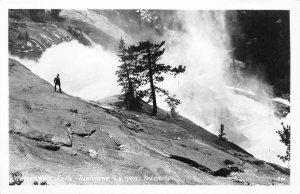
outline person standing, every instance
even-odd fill
[[[59,75],[58,73],[54,80],[55,88],[55,93],[56,91],[56,87],[58,84],[59,90],[59,92],[62,93],[61,89],[61,85]]]

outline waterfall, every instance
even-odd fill
[[[166,50],[161,61],[173,66],[182,65],[186,66],[186,72],[175,79],[168,75],[160,85],[175,94],[183,102],[178,108],[179,113],[213,133],[217,135],[220,124],[224,124],[227,139],[239,145],[258,158],[283,165],[276,155],[284,155],[285,147],[279,140],[279,135],[274,131],[282,129],[281,122],[274,114],[275,108],[270,101],[272,94],[269,86],[252,75],[243,75],[242,80],[238,80],[239,89],[258,98],[250,98],[246,95],[241,95],[229,89],[238,85],[231,85],[235,82],[230,65],[231,57],[230,52],[231,46],[226,26],[225,11],[178,11],[176,17],[182,25],[181,31],[167,31],[163,38],[166,42]],[[60,74],[63,91],[82,98],[96,100],[112,95],[120,93],[121,89],[117,84],[115,72],[119,63],[117,54],[104,50],[101,46],[94,43],[92,47],[86,47],[75,41],[71,41],[54,46],[46,50],[38,62],[18,59],[34,73],[52,83],[56,73]],[[158,98],[158,106],[168,109],[162,98]]]
[[[242,80],[234,80],[235,74],[231,68],[230,39],[226,28],[225,11],[186,11],[179,13],[178,17],[183,24],[183,31],[175,36],[171,36],[167,35],[167,48],[162,60],[166,63],[172,65],[176,65],[180,64],[186,66],[186,72],[175,79],[167,79],[162,85],[170,90],[178,96],[182,103],[178,108],[180,114],[192,120],[196,123],[213,133],[217,134],[221,124],[225,124],[225,132],[228,140],[234,142],[248,151],[258,158],[283,165],[282,161],[276,155],[285,155],[285,147],[279,140],[279,135],[274,131],[282,129],[281,122],[283,121],[274,116],[275,108],[270,101],[272,97],[272,92],[269,86],[253,75],[243,75]],[[231,89],[238,87],[238,89],[249,95],[243,95],[235,92]],[[249,98],[250,94],[256,98]],[[161,99],[159,105],[161,105],[163,100]]]

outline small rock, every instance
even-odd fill
[[[92,149],[90,149],[84,146],[85,145],[80,145],[77,149],[78,151],[87,156],[91,158],[97,158],[98,152],[97,154],[96,150]]]
[[[71,123],[67,123],[65,124],[67,127],[71,127]]]
[[[51,142],[56,145],[66,146],[70,147],[72,144],[72,142],[67,138],[60,137],[56,136],[54,136],[51,138]]]
[[[157,117],[155,116],[151,116],[152,119],[157,120]]]
[[[76,109],[70,109],[70,112],[75,113],[77,114],[78,112],[78,110]]]
[[[92,149],[89,149],[89,156],[92,158],[96,158],[97,157],[97,153],[96,150]]]
[[[229,179],[238,183],[240,183],[246,185],[250,185],[250,183],[245,181],[244,179],[241,179],[236,176],[232,176],[234,177],[230,177]]]
[[[126,128],[127,126],[127,128],[136,132],[141,131],[143,131],[143,129],[140,124],[140,123],[131,119],[127,119],[123,121],[125,125]]]
[[[9,123],[10,129],[10,133],[19,133],[24,126],[24,124],[21,120],[17,119],[13,119],[11,120],[10,121],[10,125]]]
[[[44,139],[44,133],[43,135],[40,131],[36,130],[32,130],[32,131],[25,133],[24,132],[24,136],[30,139],[32,139],[38,141],[43,141]]]
[[[118,148],[118,150],[122,151],[128,146],[124,145],[119,145]]]

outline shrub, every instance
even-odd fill
[[[38,181],[34,181],[33,184],[34,185],[48,185],[47,181],[43,181],[39,183]]]
[[[22,179],[22,175],[21,172],[17,171],[19,172],[16,172],[12,173],[13,182],[10,182],[9,185],[21,185],[24,181],[24,179]]]
[[[60,13],[62,10],[60,9],[52,9],[51,8],[50,13],[53,18],[58,18]]]
[[[233,161],[226,159],[225,161],[224,159],[224,164],[227,165],[233,165],[235,163]]]
[[[290,127],[289,125],[285,126],[284,127],[283,121],[281,124],[283,128],[283,130],[282,131],[278,130],[276,132],[280,137],[280,141],[285,144],[286,148],[286,154],[282,156],[280,155],[277,156],[284,162],[289,162],[290,160]]]

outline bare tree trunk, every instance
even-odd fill
[[[153,103],[153,107],[151,115],[154,116],[158,115],[157,114],[157,106],[156,97],[154,84],[153,77],[152,67],[151,60],[151,55],[149,47],[147,48],[148,56],[148,60],[149,76],[150,81],[151,95]]]
[[[125,99],[128,100],[129,100],[128,107],[126,107],[130,110],[136,109],[135,108],[133,104],[134,104],[134,94],[133,87],[130,77],[129,71],[127,66],[126,59],[124,59],[125,68],[126,72],[126,76],[128,81],[128,89],[129,99]],[[125,57],[125,53],[123,50],[123,54]]]

